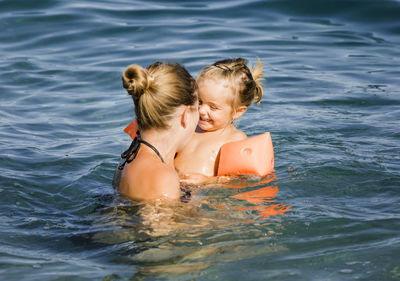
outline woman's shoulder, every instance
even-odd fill
[[[145,175],[149,180],[153,194],[153,196],[157,198],[164,197],[172,199],[179,198],[180,194],[180,186],[179,177],[175,169],[163,163],[159,162],[155,163],[151,166],[152,168],[147,170],[147,174]]]
[[[165,197],[172,199],[179,198],[180,194],[179,183],[179,177],[175,170],[167,165],[163,163],[155,161],[144,161],[137,165],[134,169],[137,171],[131,173],[127,173],[129,184],[132,187],[136,190],[138,194],[142,194],[143,199],[155,199]],[[136,186],[141,184],[144,186]],[[139,187],[140,191],[136,189]]]
[[[162,193],[165,193],[165,195],[171,195],[171,192],[179,191],[179,177],[175,169],[165,164],[163,164],[158,166],[161,166],[155,169],[151,169],[153,170],[151,174],[152,180],[156,189]]]

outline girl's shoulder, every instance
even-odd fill
[[[192,152],[199,151],[202,149],[213,150],[211,151],[219,150],[220,146],[226,143],[246,139],[247,137],[245,133],[235,128],[230,128],[222,132],[196,132],[187,146],[186,149],[192,151]]]
[[[247,138],[247,135],[243,132],[242,131],[235,128],[234,127],[234,131],[233,129],[230,137],[230,140],[228,141],[239,141]]]

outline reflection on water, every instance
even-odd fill
[[[230,262],[240,259],[248,259],[259,256],[267,256],[275,253],[287,251],[286,246],[276,245],[275,240],[282,230],[282,226],[278,222],[268,223],[271,216],[284,214],[290,207],[278,202],[274,199],[278,192],[276,176],[274,175],[261,179],[256,177],[238,177],[222,184],[192,187],[192,193],[191,200],[186,203],[157,200],[153,202],[133,202],[117,197],[111,199],[91,214],[93,219],[92,226],[93,232],[77,234],[71,238],[75,244],[96,245],[111,245],[118,248],[117,256],[113,260],[118,263],[139,266],[135,278],[150,276],[165,277],[170,277],[199,272],[219,263]]]
[[[268,186],[259,189],[238,194],[233,196],[234,198],[244,200],[256,206],[250,206],[246,207],[238,208],[240,210],[244,210],[249,209],[258,210],[258,214],[263,217],[266,218],[273,215],[283,214],[290,209],[290,206],[286,206],[281,203],[277,204],[271,204],[275,201],[273,199],[278,192],[278,186]]]
[[[113,206],[98,210],[101,214],[96,220],[96,224],[103,225],[113,224],[122,227],[130,226],[139,233],[148,235],[150,237],[165,236],[178,231],[205,230],[217,227],[227,227],[237,224],[239,218],[241,223],[246,222],[250,219],[255,220],[267,219],[273,215],[283,214],[291,208],[274,200],[279,190],[275,174],[263,178],[253,177],[236,177],[222,184],[216,185],[191,186],[191,197],[189,201],[177,202],[162,200],[157,200],[150,202],[141,202],[124,200],[123,198],[117,199]],[[100,234],[96,234],[97,240]]]
[[[276,180],[276,176],[274,173],[252,184],[248,181],[258,177],[244,176],[240,177],[242,180],[233,185],[231,184],[227,184],[223,187],[240,189],[244,188],[250,191],[241,192],[230,196],[243,202],[229,202],[230,206],[222,205],[216,205],[212,207],[222,210],[224,209],[231,210],[239,210],[245,212],[256,210],[260,220],[260,218],[266,219],[274,215],[283,214],[292,208],[281,203],[274,203],[274,198],[279,191]],[[254,222],[254,218],[246,221],[245,223]]]

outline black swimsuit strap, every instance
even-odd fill
[[[150,148],[155,152],[162,162],[163,163],[165,163],[160,153],[159,152],[154,146],[147,142],[143,140],[138,141],[141,143],[142,143]]]
[[[133,141],[132,142],[130,146],[126,151],[121,154],[121,158],[126,160],[122,162],[121,162],[119,166],[118,167],[119,170],[123,170],[124,167],[126,163],[129,163],[133,161],[136,157],[140,148],[140,146],[142,143],[150,148],[155,152],[162,162],[162,163],[166,163],[165,162],[162,157],[158,150],[152,145],[146,141],[142,140],[140,136],[140,132],[138,130],[137,135]]]

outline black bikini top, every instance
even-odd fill
[[[133,161],[136,157],[140,148],[140,145],[143,144],[147,146],[153,150],[164,164],[165,162],[162,157],[158,150],[152,145],[149,143],[141,139],[140,135],[140,131],[138,130],[135,138],[132,142],[129,148],[121,154],[121,158],[126,160],[122,162],[121,162],[119,166],[118,167],[119,170],[123,170],[124,167],[126,163],[129,163]]]

